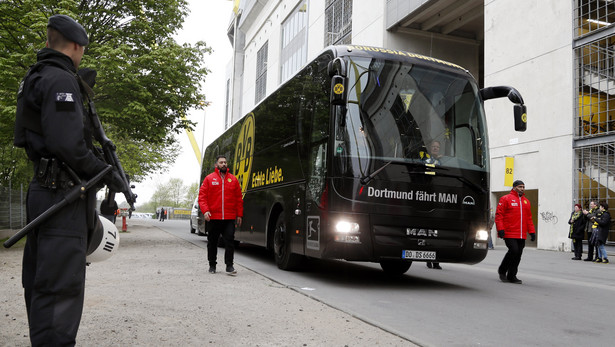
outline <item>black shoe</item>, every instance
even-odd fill
[[[509,279],[510,284],[511,283],[518,284],[522,284],[522,280],[519,279],[515,277],[513,279]]]
[[[437,269],[441,270],[443,268],[438,264],[440,263],[434,263],[433,265],[433,269]]]
[[[506,276],[506,274],[501,274],[500,272],[499,277],[502,282],[509,282],[509,281]]]
[[[588,258],[586,258],[582,260],[586,261],[592,261],[592,259]]]
[[[233,275],[233,276],[237,274],[237,272],[232,265],[227,265],[226,269],[226,273],[229,275]]]
[[[583,258],[579,257],[574,257],[570,259],[574,260],[580,260]]]
[[[209,269],[209,273],[214,274],[215,274],[216,270],[216,267],[214,266],[210,266]]]

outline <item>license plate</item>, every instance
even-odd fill
[[[407,250],[403,250],[402,253],[402,259],[426,260],[435,260],[436,258],[436,252],[434,251],[421,251]]]

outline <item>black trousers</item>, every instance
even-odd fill
[[[594,251],[596,247],[590,242],[589,241],[591,238],[592,233],[590,232],[588,232],[588,239],[587,237],[588,243],[588,254],[587,258],[590,259],[594,260]]]
[[[82,314],[84,298],[86,257],[87,245],[86,202],[80,199],[61,210],[28,235],[24,251],[22,274],[22,281],[29,324],[30,338],[32,346],[48,345],[53,346],[74,346]],[[29,222],[61,199],[64,192],[55,192],[42,187],[34,180],[30,185],[27,198],[27,214]]]
[[[575,257],[577,258],[581,258],[583,253],[583,239],[573,239],[574,251]]]
[[[501,274],[505,274],[509,280],[516,278],[517,273],[524,247],[525,247],[525,239],[519,239],[505,238],[504,240],[507,247],[508,251],[504,257],[498,271]]]
[[[210,266],[215,266],[217,262],[217,254],[219,237],[222,236],[225,246],[225,265],[233,265],[234,253],[234,244],[235,220],[209,220],[210,225],[208,229],[208,243],[207,247],[208,251],[208,259]]]

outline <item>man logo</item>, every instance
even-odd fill
[[[473,197],[469,196],[465,196],[462,201],[462,204],[465,205],[475,205],[475,201]]]

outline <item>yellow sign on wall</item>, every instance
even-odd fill
[[[505,160],[505,172],[504,185],[512,187],[514,179],[514,157],[506,157]]]

